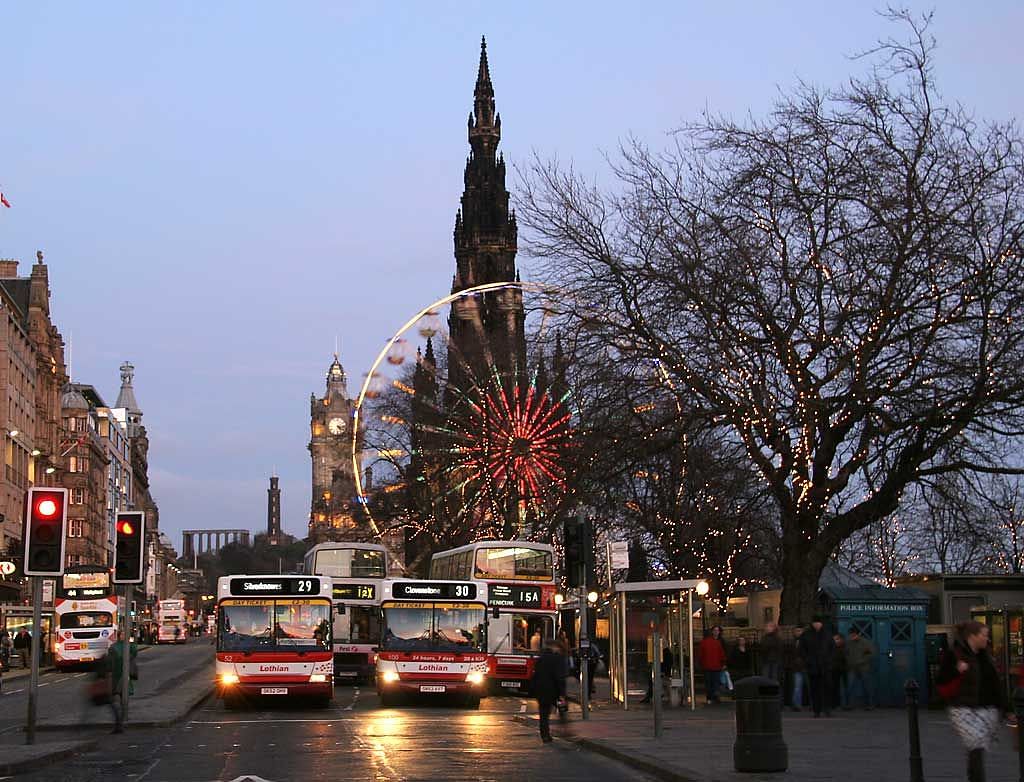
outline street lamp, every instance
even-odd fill
[[[599,596],[596,591],[590,591],[587,595],[587,601],[593,604],[597,602]]]
[[[564,602],[565,598],[562,594],[559,593],[554,596],[554,601],[557,606],[561,606]]]
[[[707,595],[710,590],[710,586],[707,581],[701,580],[696,587],[696,591],[699,596],[703,597]]]

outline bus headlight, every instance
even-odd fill
[[[382,681],[387,684],[392,683],[399,681],[399,673],[393,670],[384,671],[381,675]]]
[[[309,683],[325,683],[327,680],[327,674],[315,674],[315,673],[310,676]]]
[[[227,672],[229,673],[222,673],[220,676],[220,683],[223,685],[234,685],[239,683],[239,676],[235,673]]]
[[[473,671],[468,674],[466,680],[469,683],[475,685],[481,685],[484,681],[484,673],[479,671]]]

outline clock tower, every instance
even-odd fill
[[[348,394],[346,375],[336,352],[326,375],[326,391],[322,399],[313,394],[310,399],[311,439],[309,444],[312,466],[312,490],[309,532],[313,540],[339,539],[356,536],[356,492],[351,455],[351,427],[354,403]]]

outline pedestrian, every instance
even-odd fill
[[[737,640],[736,645],[728,652],[728,669],[734,681],[744,678],[751,675],[753,670],[753,665],[752,654],[747,644],[747,640],[744,636],[740,636]]]
[[[115,727],[112,733],[123,733],[125,716],[121,698],[125,645],[123,640],[119,639],[116,632],[111,636],[115,639],[108,650],[104,660],[106,664],[100,667],[109,678],[111,698],[110,705],[113,712]],[[135,643],[129,643],[128,647],[129,655],[129,679],[127,685],[129,697],[134,694],[134,682],[138,677],[138,672],[136,660],[138,650]]]
[[[771,622],[765,625],[763,634],[758,645],[758,659],[760,675],[778,682],[782,682],[782,654],[783,650],[782,641],[778,633],[777,625]]]
[[[831,664],[834,652],[834,643],[831,635],[824,627],[823,617],[815,614],[810,625],[801,635],[798,644],[798,650],[805,667],[810,691],[811,702],[815,717],[820,717],[823,711],[826,717],[831,716],[831,704],[829,694],[831,679]]]
[[[565,666],[570,675],[575,676],[576,666],[576,658],[572,651],[572,646],[566,631],[564,628],[559,631],[557,638],[557,642],[560,647],[565,658]]]
[[[849,630],[849,634],[845,647],[845,655],[847,678],[847,707],[853,709],[855,694],[859,692],[865,709],[870,710],[874,708],[872,678],[872,662],[875,655],[875,649],[870,640],[862,636],[858,629],[854,627]]]
[[[943,656],[936,682],[938,692],[946,701],[951,722],[968,753],[968,782],[985,782],[984,753],[989,747],[999,727],[1005,704],[1004,689],[989,649],[989,628],[980,622],[970,621],[957,626],[953,646]]]
[[[13,652],[13,639],[5,627],[0,632],[0,670],[9,670],[11,666],[11,659]]]
[[[845,653],[845,637],[838,632],[833,635],[833,647],[831,663],[830,703],[835,707],[848,708],[847,693],[847,669]]]
[[[13,648],[17,651],[21,658],[23,668],[30,668],[30,659],[32,651],[32,638],[26,628],[22,627],[16,635],[13,642]]]
[[[597,668],[599,664],[603,659],[599,649],[592,639],[586,653],[587,665],[587,675],[588,697],[593,698],[595,694],[594,680]],[[579,676],[582,678],[582,669]],[[581,692],[582,690],[582,681],[581,683]]]
[[[565,654],[558,642],[547,642],[544,647],[536,660],[531,685],[532,694],[538,703],[538,708],[541,738],[544,743],[550,743],[552,739],[550,731],[550,711],[566,699],[566,678],[568,674]]]
[[[675,661],[673,653],[666,645],[662,651],[662,656],[660,665],[661,675],[662,694],[670,690],[672,673]],[[654,685],[653,664],[652,664],[648,682],[647,691],[645,696],[639,703],[651,703],[654,691]]]
[[[786,646],[786,667],[792,681],[791,690],[791,707],[793,711],[800,712],[804,704],[803,697],[807,682],[805,664],[799,652],[799,642],[803,632],[803,628],[798,626],[793,629],[793,641]]]
[[[726,669],[726,654],[720,638],[721,634],[721,627],[717,626],[706,632],[698,647],[697,654],[703,672],[707,702],[711,704],[721,702],[718,694],[723,673]]]

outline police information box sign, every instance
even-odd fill
[[[230,582],[230,594],[234,596],[295,596],[320,594],[320,579],[315,577],[258,577],[232,578]]]
[[[524,586],[500,584],[490,584],[488,591],[488,605],[493,606],[515,608],[542,608],[542,591],[540,587],[534,586]]]
[[[469,582],[417,582],[401,582],[393,584],[392,593],[393,597],[397,598],[453,600],[477,599],[477,584]]]

